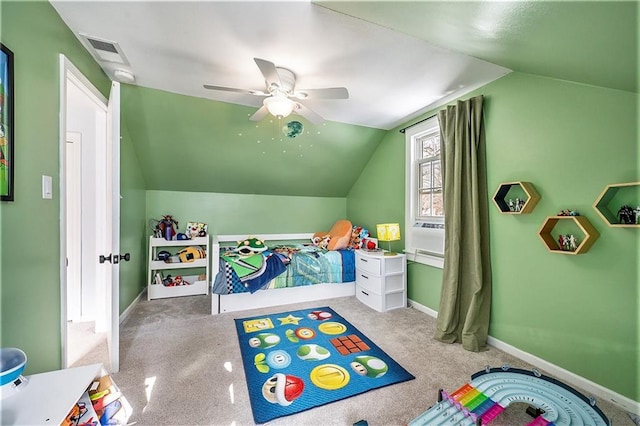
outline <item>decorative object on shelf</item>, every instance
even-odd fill
[[[283,126],[282,131],[284,135],[290,138],[294,138],[303,133],[304,127],[302,123],[294,120],[287,123]]]
[[[178,221],[174,219],[172,215],[163,215],[161,220],[153,219],[149,219],[149,225],[153,231],[153,236],[157,238],[163,238],[169,241],[178,239],[176,230],[179,225]]]
[[[185,233],[189,239],[200,237],[205,237],[207,234],[207,224],[198,222],[187,222]]]
[[[508,205],[509,207],[509,211],[514,212],[521,212],[523,207],[524,207],[525,201],[524,199],[516,198],[515,201],[513,199],[509,199]]]
[[[598,238],[599,234],[586,217],[582,216],[551,216],[546,218],[538,234],[549,251],[554,253],[571,254],[581,254],[586,253]],[[570,221],[574,223],[583,234],[582,241],[579,243],[579,238],[572,234],[566,235],[561,235],[556,238],[552,234],[554,227],[562,221]]]
[[[393,256],[397,254],[397,253],[391,251],[391,241],[397,241],[401,239],[400,231],[400,227],[399,223],[385,223],[376,225],[378,241],[385,241],[389,243],[389,251],[384,254],[386,255]]]
[[[202,259],[206,258],[206,253],[202,247],[196,246],[190,246],[180,250],[177,254],[181,262],[187,263],[192,262],[198,259]]]
[[[533,185],[529,182],[515,181],[500,184],[493,198],[494,203],[500,212],[504,214],[526,214],[531,213],[541,198]],[[510,190],[512,195],[508,200],[506,196],[510,195]]]
[[[593,207],[598,214],[605,222],[610,227],[640,228],[640,196],[640,182],[627,182],[607,185],[594,202]],[[625,209],[626,206],[631,210]]]
[[[556,215],[561,216],[580,216],[579,212],[575,210],[563,209]]]
[[[14,154],[14,98],[13,53],[4,45],[0,43],[0,201],[14,201],[14,177],[15,173]]]
[[[624,224],[635,224],[637,223],[635,211],[631,206],[627,205],[623,205],[617,212],[617,216],[619,220],[619,223]]]
[[[576,251],[578,244],[575,235],[571,234],[564,235],[560,234],[558,237],[558,245],[561,250],[568,251]]]

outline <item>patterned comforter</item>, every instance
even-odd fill
[[[220,294],[229,294],[247,292],[255,292],[261,289],[303,286],[321,283],[338,283],[355,281],[355,258],[353,250],[346,250],[328,251],[308,246],[278,246],[259,254],[255,254],[248,258],[235,255],[230,252],[221,253],[220,260],[220,269],[215,278],[213,286],[213,293]],[[254,258],[261,255],[262,259]]]

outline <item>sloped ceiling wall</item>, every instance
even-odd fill
[[[255,112],[254,108],[181,95],[130,85],[122,85],[121,111],[123,124],[127,129],[140,162],[147,189],[156,190],[251,194],[334,197],[345,197],[385,134],[385,130],[331,122],[314,125],[300,117],[292,115],[280,121],[270,116],[259,122],[253,122],[248,119]],[[283,126],[292,121],[300,121],[305,129],[295,138],[287,137],[282,130]]]

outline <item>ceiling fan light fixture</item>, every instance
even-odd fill
[[[269,112],[269,113],[278,118],[282,118],[286,117],[292,113],[295,108],[295,102],[283,96],[272,96],[264,99],[263,103]]]

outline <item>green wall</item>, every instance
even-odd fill
[[[257,108],[232,104],[136,86],[123,85],[122,111],[128,123],[148,189],[197,192],[298,196],[345,197],[385,134],[384,130],[327,121],[315,126],[295,114],[280,121],[270,116],[258,122],[248,120]],[[304,132],[295,138],[286,137],[282,132],[283,124],[297,119],[304,124]]]
[[[638,285],[639,233],[637,229],[608,228],[591,207],[607,183],[640,181],[638,145],[638,94],[549,79],[518,73],[512,73],[466,96],[485,94],[485,122],[487,145],[489,194],[493,194],[500,183],[518,180],[532,182],[543,198],[530,215],[501,215],[492,203],[490,210],[493,280],[492,314],[490,332],[493,337],[575,373],[634,400],[640,399],[638,384]],[[393,129],[383,141],[347,198],[348,217],[366,218],[369,224],[386,218],[367,207],[384,198],[388,217],[404,218],[404,135]],[[571,256],[549,253],[537,234],[545,218],[565,208],[576,209],[589,219],[602,236],[586,255]],[[438,311],[441,270],[421,265],[409,265],[408,270],[408,294],[410,299]],[[367,185],[372,178],[376,185]]]
[[[1,41],[14,52],[15,75],[15,203],[0,203],[0,225],[2,229],[1,289],[2,299],[2,346],[16,346],[25,351],[29,357],[26,372],[31,373],[61,368],[60,270],[59,193],[59,54],[63,53],[90,79],[103,94],[108,95],[110,83],[101,70],[65,25],[48,2],[2,2]],[[52,200],[43,200],[41,196],[41,175],[53,176],[54,196]]]
[[[0,283],[1,347],[20,347],[29,357],[26,369],[27,374],[58,369],[62,366],[61,347],[60,248],[59,218],[60,212],[59,183],[59,53],[63,54],[107,97],[109,93],[110,81],[49,4],[44,1],[16,2],[1,0],[0,40],[13,51],[15,66],[15,202],[0,204]],[[142,287],[146,261],[144,229],[144,185],[126,128],[123,134],[121,170],[122,174],[121,203],[122,229],[121,252],[131,252],[134,260],[121,266],[121,312],[137,295]],[[53,176],[54,199],[44,201],[41,197],[41,175]]]
[[[256,234],[275,233],[306,233],[318,231],[328,231],[336,220],[346,218],[346,199],[337,197],[310,197],[207,193],[149,190],[146,195],[147,217],[157,219],[166,214],[172,214],[179,222],[179,231],[183,232],[188,221],[208,223],[209,234],[241,234],[252,233]],[[148,235],[152,234],[149,228]]]
[[[120,187],[121,193],[120,216],[120,254],[130,253],[131,261],[120,263],[120,291],[119,310],[121,314],[146,287],[147,252],[146,247],[146,186],[126,123],[126,120],[121,120]]]

